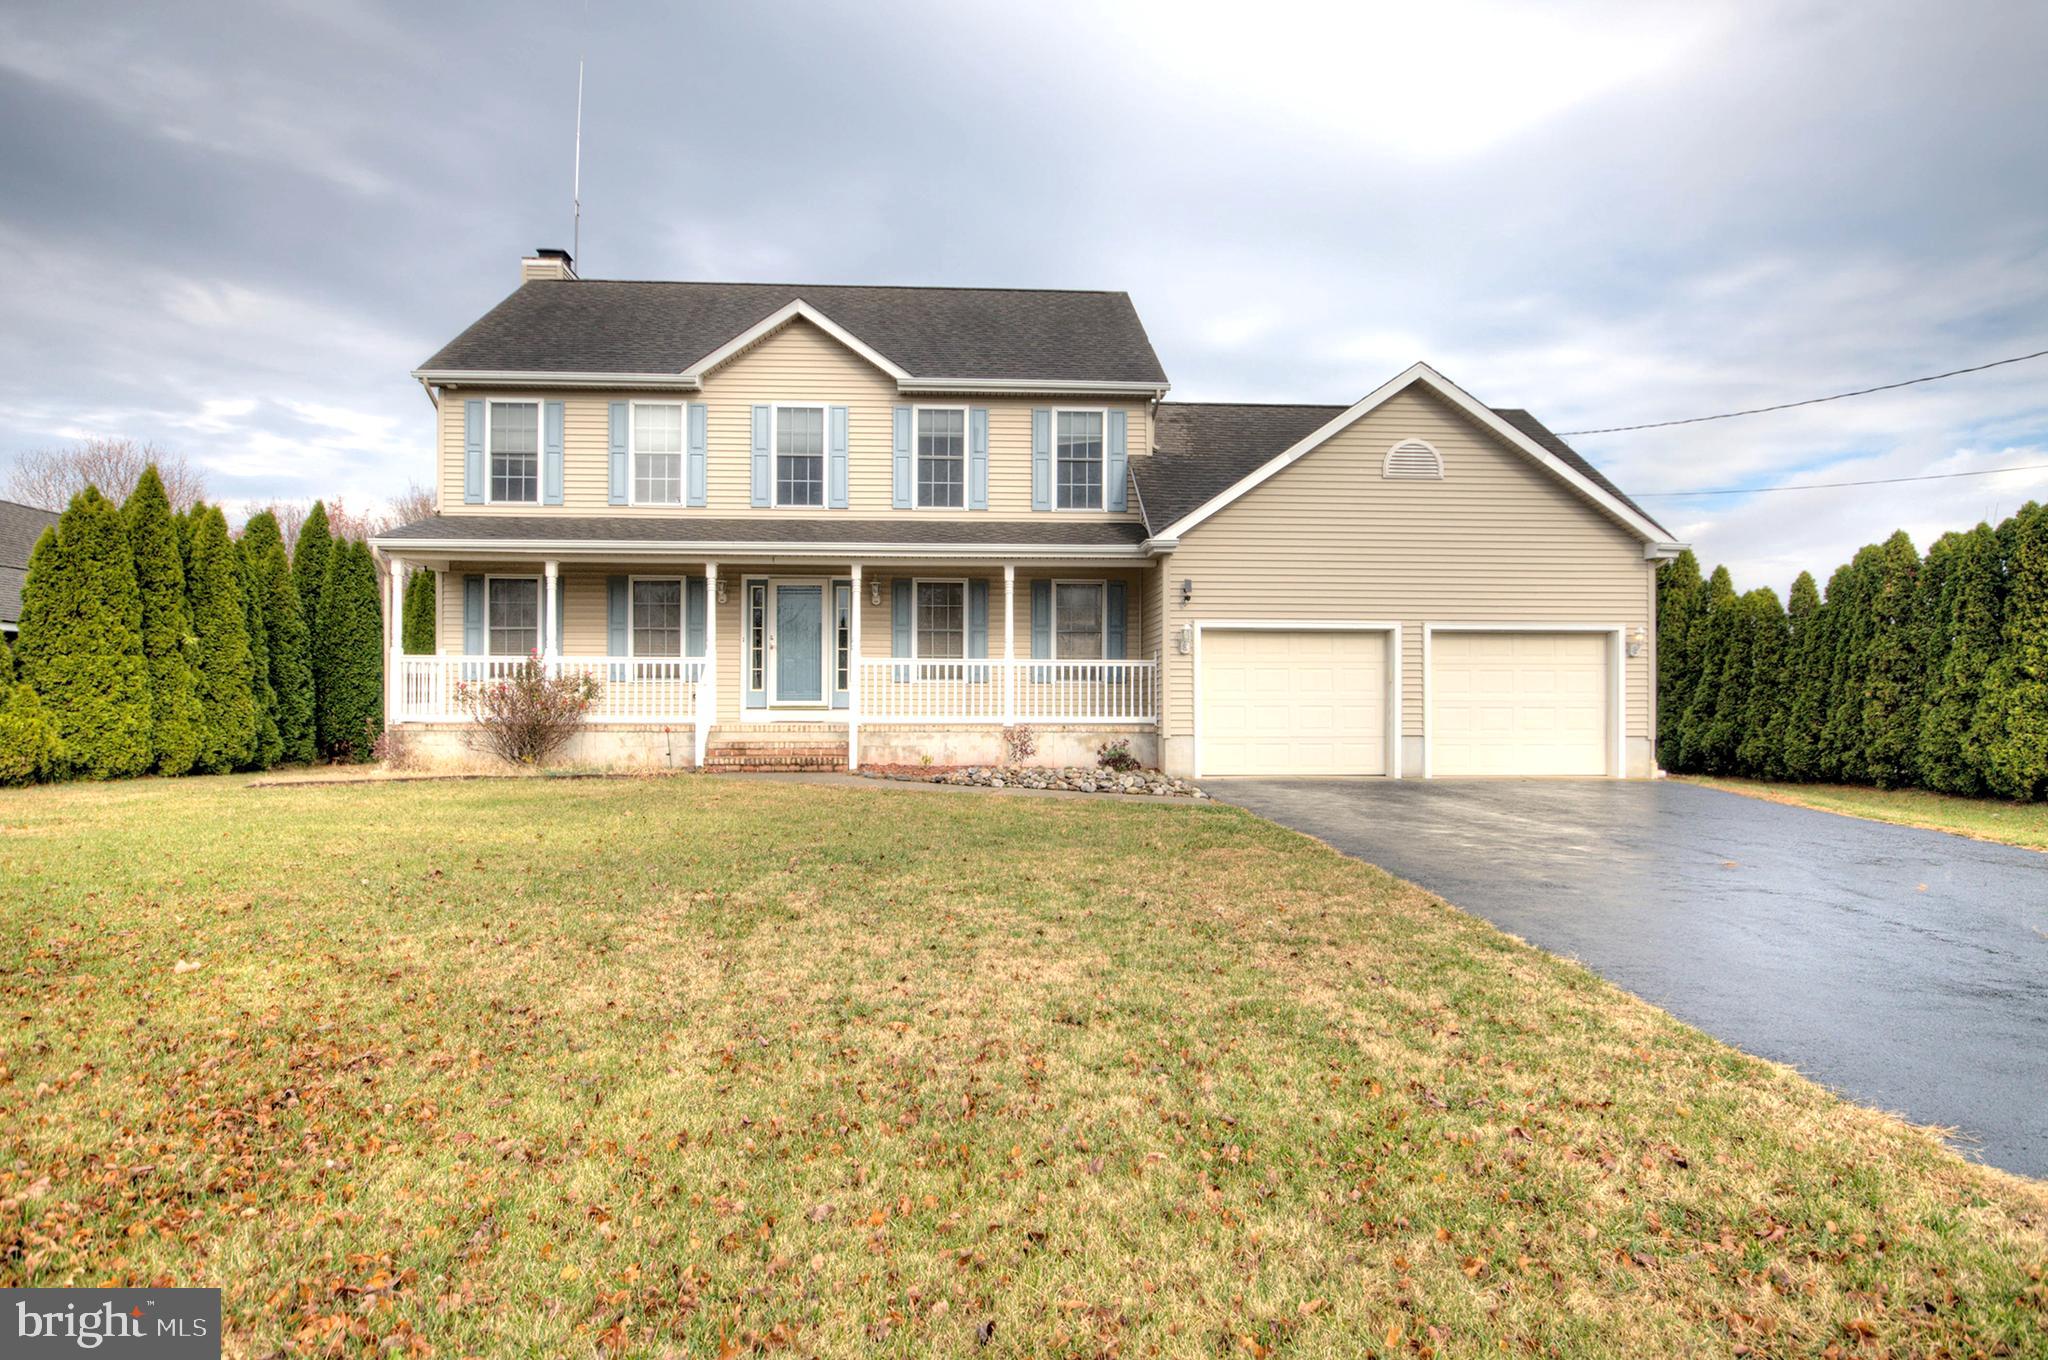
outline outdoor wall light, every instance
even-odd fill
[[[716,603],[721,606],[727,604],[727,583],[721,579],[716,583]]]
[[[1180,585],[1181,602],[1184,606],[1191,601],[1193,590],[1192,578],[1184,578]]]
[[[1646,631],[1642,626],[1638,626],[1630,633],[1627,645],[1627,655],[1631,658],[1640,657],[1645,650],[1647,636]]]
[[[881,587],[879,578],[870,580],[870,604],[878,607],[881,603]]]

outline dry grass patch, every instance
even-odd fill
[[[1995,798],[1966,798],[1913,789],[1885,790],[1849,785],[1800,784],[1686,775],[1689,782],[1765,800],[1845,815],[1939,831],[2048,852],[2048,804],[2015,803]]]
[[[1786,1070],[1751,1059],[1389,877],[1229,807],[950,797],[727,781],[412,784],[252,792],[233,779],[45,789],[0,796],[0,922],[9,1020],[0,1048],[0,1285],[153,1281],[223,1286],[230,1353],[638,1354],[1229,1355],[2040,1354],[2048,1345],[2048,1192],[1960,1159],[1926,1133],[1842,1102]]]

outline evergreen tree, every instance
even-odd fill
[[[260,771],[276,765],[282,756],[278,698],[271,677],[264,590],[258,576],[258,566],[246,537],[235,543],[235,559],[239,573],[251,659],[251,688],[256,717],[255,740],[249,767]]]
[[[403,599],[403,627],[402,646],[405,653],[415,655],[432,655],[436,647],[436,585],[434,573],[424,570],[414,570],[407,579]]]
[[[30,684],[15,679],[15,662],[4,637],[0,635],[0,786],[20,785],[51,777],[61,763],[62,749],[55,724]]]
[[[118,508],[90,486],[75,497],[53,530],[46,530],[33,551],[23,587],[17,662],[21,674],[55,722],[64,757],[57,772],[99,779],[137,775],[149,767],[151,757],[148,667],[142,649],[140,600],[128,537]]]
[[[146,467],[122,511],[133,558],[140,605],[141,642],[148,673],[151,715],[150,740],[152,767],[162,775],[182,775],[193,766],[199,747],[201,715],[192,667],[192,632],[176,518],[156,467]]]
[[[316,671],[319,675],[319,739],[322,750],[337,759],[364,760],[383,725],[383,677],[382,622],[375,566],[367,545],[345,539],[334,545],[327,579],[322,588],[319,624],[315,634]]]
[[[1867,778],[1864,739],[1862,662],[1868,650],[1870,631],[1870,579],[1875,574],[1877,547],[1869,544],[1833,573],[1827,587],[1826,606],[1830,615],[1828,673],[1824,722],[1820,742],[1819,778],[1858,784]]]
[[[242,592],[239,558],[229,538],[224,517],[216,507],[198,506],[190,516],[190,567],[187,584],[196,641],[195,677],[204,714],[197,767],[214,774],[250,763],[256,755],[257,717],[247,611]]]
[[[316,755],[310,638],[288,558],[274,514],[265,510],[252,517],[244,529],[241,544],[253,563],[257,590],[262,595],[266,650],[271,688],[274,694],[281,761],[310,763]]]
[[[1927,787],[1950,794],[1973,796],[1984,793],[1984,752],[1974,729],[1986,673],[2001,649],[2001,593],[1999,539],[1992,527],[1982,523],[1967,533],[1945,535],[1928,554],[1928,574],[1939,580],[1935,618],[1930,621],[1927,666],[1931,685],[1922,711],[1918,747],[1920,779]]]
[[[2048,796],[2048,508],[2031,502],[2001,528],[2005,582],[2001,650],[1986,673],[1979,709],[1978,739],[1983,742],[1984,781],[1995,792],[2010,798],[2032,800]]]
[[[1921,650],[1921,606],[1917,587],[1922,562],[1907,533],[1898,530],[1872,552],[1866,601],[1867,627],[1857,665],[1863,681],[1862,705],[1864,776],[1881,788],[1907,787],[1914,783],[1918,772],[1918,734],[1926,677]]]
[[[321,665],[318,643],[321,592],[328,576],[333,552],[333,541],[324,502],[316,501],[302,523],[292,553],[292,569],[295,587],[301,603],[309,646],[309,659],[312,682],[312,707],[317,744],[320,730],[321,694]]]
[[[1818,777],[1820,736],[1824,726],[1828,670],[1825,662],[1832,652],[1826,633],[1827,619],[1813,574],[1802,570],[1791,589],[1787,614],[1790,631],[1780,764],[1787,779],[1810,780]]]
[[[1715,606],[1722,616],[1720,623],[1709,631],[1716,643],[1716,651],[1701,658],[1702,669],[1708,673],[1708,699],[1701,728],[1687,732],[1686,757],[1694,769],[1713,774],[1740,774],[1738,754],[1750,700],[1752,636],[1749,597],[1731,597]]]
[[[1661,767],[1679,768],[1681,722],[1697,681],[1692,643],[1704,601],[1704,587],[1695,553],[1689,547],[1657,572],[1658,654],[1656,756]]]
[[[1733,628],[1735,599],[1731,578],[1725,566],[1716,567],[1700,592],[1698,613],[1687,640],[1693,676],[1680,722],[1677,758],[1668,768],[1689,772],[1707,771],[1720,682],[1729,635]]]
[[[1752,777],[1775,780],[1785,778],[1785,733],[1791,687],[1788,664],[1791,648],[1791,630],[1786,612],[1774,590],[1760,587],[1743,596],[1749,667],[1744,709],[1739,724],[1735,757],[1736,769]]]

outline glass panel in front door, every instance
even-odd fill
[[[775,659],[776,701],[787,703],[815,703],[823,701],[823,603],[821,586],[783,586],[775,587],[776,655]]]

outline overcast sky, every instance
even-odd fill
[[[1338,5],[754,5],[274,3],[255,6],[8,2],[0,35],[0,457],[90,433],[155,438],[201,461],[219,498],[387,497],[431,471],[430,404],[406,373],[513,287],[521,253],[567,242],[577,54],[587,52],[581,269],[594,277],[1101,287],[1130,291],[1181,399],[1351,401],[1421,357],[1491,404],[1528,406],[1558,431],[1679,417],[1828,393],[2048,347],[2048,4]],[[2048,359],[1894,394],[1708,426],[1574,440],[1633,494],[2048,464]],[[2048,494],[2048,470],[1888,487],[1645,503],[1743,585],[1785,585],[1903,524],[1919,542]]]

